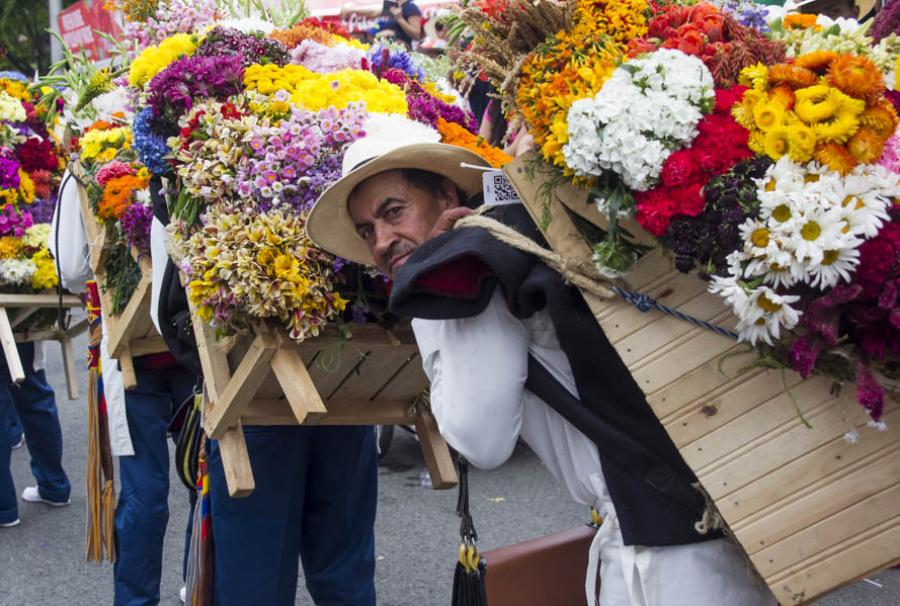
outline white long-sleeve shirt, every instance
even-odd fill
[[[67,170],[51,224],[50,239],[50,250],[59,263],[61,273],[60,280],[63,287],[72,293],[85,293],[86,282],[95,278],[91,269],[89,246],[76,183]],[[133,456],[134,452],[127,423],[123,380],[116,361],[109,357],[106,326],[104,321],[100,350],[104,391],[107,404],[111,451],[114,456]],[[59,223],[59,236],[57,244],[57,223]],[[101,310],[104,315],[108,310]]]
[[[496,467],[509,459],[517,439],[521,436],[576,502],[595,507],[605,519],[591,547],[586,592],[591,605],[597,564],[602,560],[600,602],[603,606],[765,606],[776,604],[768,588],[750,577],[739,547],[725,539],[674,547],[624,546],[614,506],[607,492],[596,445],[549,406],[525,389],[528,353],[534,355],[571,393],[578,395],[573,374],[548,313],[542,311],[523,321],[512,316],[498,291],[484,311],[476,317],[454,320],[413,320],[413,327],[423,360],[424,369],[431,382],[431,407],[445,440],[478,468]]]

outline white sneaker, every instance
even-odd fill
[[[21,448],[25,443],[25,434],[23,433],[18,443],[12,446],[13,450]]]
[[[184,586],[180,589],[179,594],[180,601],[183,603],[186,603],[186,587]]]
[[[13,521],[8,523],[0,523],[0,528],[7,528],[16,526],[20,524],[20,518],[19,520],[18,518]]]
[[[22,495],[22,500],[33,503],[41,503],[56,507],[62,507],[70,504],[70,498],[64,502],[57,502],[48,500],[41,497],[37,486],[32,486],[24,489]]]

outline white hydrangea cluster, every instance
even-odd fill
[[[27,118],[26,112],[21,102],[4,91],[0,91],[0,120],[14,122],[24,122]]]
[[[32,278],[36,270],[36,265],[31,259],[17,259],[0,259],[0,285],[5,286],[20,286],[31,285]]]
[[[790,330],[798,323],[800,313],[790,306],[800,297],[779,295],[775,290],[805,284],[822,291],[851,280],[859,261],[859,246],[866,240],[875,236],[889,217],[888,211],[894,198],[900,195],[900,176],[879,165],[860,165],[845,177],[813,163],[804,166],[793,163],[785,156],[769,168],[764,177],[757,182],[760,211],[758,218],[749,218],[740,228],[744,246],[728,256],[730,276],[714,278],[709,290],[724,297],[739,319],[738,331],[742,339],[754,343],[779,338],[780,326]],[[748,282],[761,285],[754,288],[747,287]]]
[[[563,150],[567,165],[580,176],[600,176],[606,171],[615,172],[630,189],[644,191],[654,186],[665,161],[672,152],[690,143],[697,135],[696,127],[704,113],[711,112],[714,101],[713,77],[702,61],[676,50],[661,49],[641,58],[632,60],[617,68],[595,97],[576,101],[569,110],[567,117],[569,139]]]

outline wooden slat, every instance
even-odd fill
[[[220,391],[218,399],[214,403],[211,411],[206,420],[207,434],[214,439],[220,439],[226,430],[236,425],[247,407],[256,394],[260,381],[269,371],[270,363],[278,347],[272,335],[263,333],[256,336],[247,353],[225,387]]]
[[[155,334],[155,330],[152,336],[136,339],[129,342],[129,349],[133,357],[139,357],[145,355],[168,352],[168,348],[163,339],[160,335]]]
[[[327,400],[354,370],[366,354],[370,347],[368,343],[365,344],[366,349],[362,351],[354,341],[346,342],[336,342],[321,350],[308,370],[315,386],[322,398]]]
[[[375,352],[370,352],[353,373],[349,375],[331,397],[337,399],[362,399],[366,400],[371,399],[400,371],[415,354],[415,349],[408,346],[400,346],[392,349]]]
[[[126,391],[133,389],[137,386],[137,379],[133,361],[130,350],[126,349],[122,351],[117,360],[118,361],[123,382],[123,387]]]
[[[377,393],[373,397],[377,399],[385,399],[390,400],[397,399],[411,401],[420,396],[428,387],[428,381],[422,368],[421,357],[417,354]]]
[[[0,294],[0,307],[25,307],[48,308],[58,308],[60,305],[60,297],[56,294]],[[62,300],[62,308],[77,308],[83,306],[82,300],[78,297],[74,295],[63,295]]]
[[[75,400],[79,399],[79,392],[77,376],[75,366],[75,357],[73,352],[72,341],[71,337],[65,336],[60,340],[65,378],[68,398],[71,400]]]
[[[415,407],[408,401],[334,401],[328,403],[329,414],[317,424],[324,425],[413,425],[416,421]],[[245,411],[242,422],[248,425],[297,425],[297,420],[286,399],[264,399],[254,400],[253,405]]]
[[[279,349],[272,360],[272,371],[286,398],[296,423],[300,424],[316,422],[329,413],[299,353],[296,349]]]
[[[439,490],[451,488],[458,483],[458,475],[449,452],[448,445],[439,432],[437,423],[428,407],[421,404],[418,408],[418,413],[415,427],[421,446],[426,465],[429,471],[433,488]]]
[[[150,310],[152,283],[152,273],[144,273],[126,307],[116,319],[115,332],[108,331],[108,350],[111,357],[115,357],[136,337],[143,336],[151,325]]]
[[[10,377],[13,383],[21,383],[25,377],[24,371],[19,354],[17,349],[15,336],[12,331],[7,312],[5,308],[0,307],[0,344],[2,347]]]

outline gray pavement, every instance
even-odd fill
[[[112,565],[87,564],[83,561],[84,489],[86,418],[85,406],[86,372],[80,376],[82,400],[66,400],[59,348],[54,344],[47,344],[48,376],[56,392],[65,443],[65,466],[73,485],[72,506],[60,509],[20,502],[21,526],[0,530],[0,606],[89,606],[112,604]],[[415,440],[399,429],[380,470],[379,510],[376,528],[377,586],[380,604],[395,606],[444,606],[450,603],[450,587],[457,544],[456,492],[437,492],[422,484],[423,462]],[[510,461],[498,470],[471,473],[472,506],[483,549],[514,543],[578,525],[589,516],[583,507],[571,502],[527,448],[520,445]],[[181,577],[181,552],[188,513],[186,493],[173,474],[171,483],[169,531],[166,536],[161,593],[163,605],[177,606]],[[817,601],[818,606],[900,606],[900,571],[890,570]],[[33,483],[26,448],[14,451],[11,464],[18,492]],[[301,581],[296,605],[312,606]],[[83,337],[75,342],[76,356],[86,351]]]

